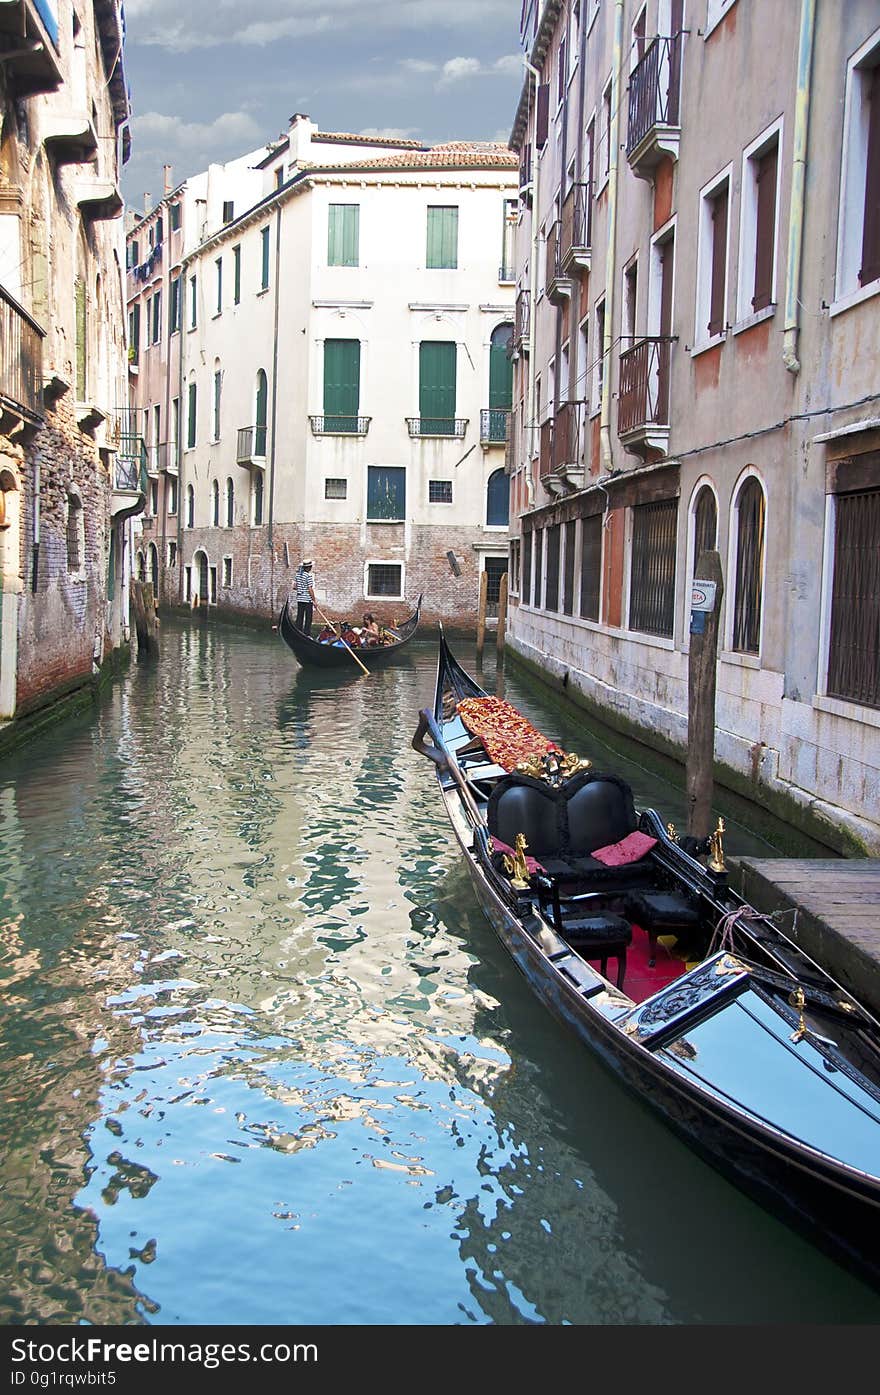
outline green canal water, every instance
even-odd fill
[[[0,1317],[5,1324],[660,1324],[878,1322],[880,1298],[756,1206],[694,1156],[611,1078],[536,1001],[485,923],[457,857],[429,765],[409,748],[419,708],[431,700],[437,652],[430,636],[416,642],[397,666],[365,677],[304,671],[272,633],[165,623],[159,663],[133,666],[94,712],[65,721],[0,766],[0,972],[4,1007],[0,1065]],[[638,798],[681,824],[683,792],[603,747],[576,712],[509,669],[504,694],[566,747],[626,770]],[[773,849],[731,820],[728,849],[772,855]],[[487,652],[483,684],[495,692],[494,652]],[[458,656],[473,668],[474,646],[462,644]]]

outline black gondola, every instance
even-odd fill
[[[711,840],[683,847],[652,808],[636,813],[629,787],[615,776],[575,767],[576,758],[551,750],[523,771],[508,749],[501,765],[490,727],[474,735],[494,702],[459,666],[441,635],[434,707],[421,712],[412,745],[434,762],[440,793],[482,908],[535,993],[614,1073],[702,1156],[761,1203],[880,1289],[880,1022],[771,920],[750,908],[728,885],[720,826]],[[627,989],[627,952],[631,965],[654,967],[664,954],[666,983]],[[645,1186],[663,1189],[645,1157]],[[618,965],[614,983],[604,974],[609,960]]]
[[[335,668],[357,668],[353,655],[369,670],[386,664],[394,658],[415,634],[419,623],[422,598],[420,594],[413,613],[395,630],[399,637],[396,641],[389,644],[358,647],[350,650],[343,646],[320,642],[297,628],[291,617],[288,600],[284,605],[279,617],[278,628],[281,637],[302,665],[312,667]]]

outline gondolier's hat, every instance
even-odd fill
[[[310,569],[313,567],[313,563],[312,559],[304,559],[300,565],[304,568]]]

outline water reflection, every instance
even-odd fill
[[[745,1320],[877,1320],[880,1301],[717,1179],[615,1085],[533,999],[483,921],[453,848],[426,766],[408,747],[418,709],[431,699],[436,658],[432,643],[417,642],[398,666],[363,677],[302,671],[279,643],[257,633],[166,625],[160,663],[134,669],[92,719],[70,723],[6,764],[0,798],[5,857],[0,887],[0,967],[8,1008],[0,1054],[4,1139],[0,1219],[9,1240],[0,1264],[3,1319],[16,1322],[231,1323],[652,1323]],[[523,680],[507,675],[507,696],[554,733],[557,716]]]

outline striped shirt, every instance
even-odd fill
[[[312,584],[312,572],[299,567],[295,575],[296,599],[298,603],[303,602],[309,602],[311,599],[310,591]]]

